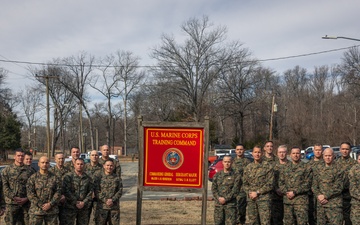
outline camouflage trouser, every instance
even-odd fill
[[[109,221],[109,224],[115,225],[119,225],[120,223],[120,209],[112,210],[96,209],[96,215],[95,219],[96,225],[106,225]]]
[[[343,218],[345,222],[345,225],[352,225],[352,222],[350,218],[351,208],[351,199],[344,198],[343,201]]]
[[[63,217],[61,224],[62,225],[85,224],[87,225],[89,222],[89,214],[90,210],[89,208],[85,209],[70,209],[66,208],[63,210],[63,214],[59,216]]]
[[[31,225],[57,225],[59,224],[58,219],[58,214],[44,215],[38,215],[30,214],[30,221],[29,221]]]
[[[90,222],[89,220],[89,225],[96,225],[95,220],[96,216],[94,215],[96,215],[96,211],[97,203],[95,200],[93,203],[92,201],[92,206],[90,206],[89,216]]]
[[[307,225],[308,223],[308,206],[306,205],[301,205],[303,204],[296,205],[284,204],[284,224],[289,225],[296,225],[294,224],[301,225]]]
[[[309,225],[315,225],[317,224],[317,220],[316,217],[318,208],[317,201],[316,197],[312,194],[310,196],[309,194],[309,199],[308,216],[308,221]]]
[[[23,205],[24,221],[24,225],[29,225],[30,223],[29,224],[30,217],[28,211],[29,213],[30,206],[30,202],[27,202],[27,203]]]
[[[248,201],[246,211],[249,221],[247,221],[247,225],[255,225],[259,224],[258,222],[259,220],[261,225],[270,225],[271,216],[270,201],[271,200],[267,201]]]
[[[318,207],[317,218],[317,225],[341,225],[343,222],[343,215],[342,208],[340,207],[326,207],[320,206]]]
[[[214,210],[214,224],[217,225],[236,225],[237,221],[236,220],[237,216],[236,209],[236,205],[234,204],[230,204],[232,205],[215,205]]]
[[[246,196],[239,196],[236,198],[237,210],[237,217],[236,219],[237,223],[244,224],[245,224],[246,216],[246,209],[247,201]]]
[[[283,225],[284,211],[284,206],[283,201],[279,199],[276,199],[271,201],[271,224],[276,225]]]
[[[65,224],[65,217],[61,216],[64,214],[64,209],[65,211],[63,204],[62,204],[58,206],[59,210],[58,218],[59,220],[59,224],[61,225]]]
[[[353,225],[355,225],[360,224],[360,204],[352,204],[350,216],[351,216],[351,220]]]
[[[24,224],[24,210],[21,206],[17,205],[7,204],[6,207],[5,216],[4,220],[5,220],[6,225],[13,225],[20,224]]]

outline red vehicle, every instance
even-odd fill
[[[219,171],[223,170],[223,162],[222,164],[223,157],[220,157],[211,164],[208,169],[208,180],[212,182],[214,175]],[[252,156],[245,155],[245,157],[249,159],[250,161],[254,161],[253,160]],[[237,156],[234,154],[230,155],[234,158]]]

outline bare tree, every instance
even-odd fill
[[[21,112],[23,112],[25,118],[28,131],[27,140],[29,149],[30,148],[34,148],[36,143],[31,136],[33,132],[33,130],[40,118],[37,114],[43,107],[41,103],[42,101],[42,92],[40,88],[38,87],[29,87],[29,86],[25,88],[25,91],[18,92],[18,98],[21,102],[20,106]]]
[[[75,96],[78,101],[80,110],[79,111],[79,120],[80,126],[79,135],[79,142],[81,146],[81,151],[85,153],[84,139],[83,135],[84,135],[82,119],[83,118],[82,111],[83,108],[88,118],[91,144],[91,149],[95,149],[94,148],[93,127],[90,113],[87,104],[88,100],[86,94],[86,89],[91,76],[93,71],[94,64],[95,58],[85,52],[80,52],[78,56],[73,56],[63,59],[62,61],[66,66],[62,68],[67,72],[60,77],[59,81]]]
[[[118,81],[120,81],[116,87],[123,101],[124,117],[124,152],[127,156],[127,129],[128,131],[127,122],[127,115],[128,117],[127,105],[129,98],[133,91],[135,91],[139,86],[141,82],[145,76],[144,72],[139,71],[139,57],[134,56],[133,53],[129,52],[121,51],[116,51],[116,58],[114,63],[115,71]]]
[[[202,108],[209,86],[219,74],[221,70],[226,63],[229,56],[226,48],[221,45],[225,40],[227,31],[225,27],[220,26],[213,29],[213,25],[209,21],[208,17],[205,16],[200,19],[194,18],[188,20],[181,26],[181,30],[188,36],[183,44],[179,44],[172,36],[167,35],[163,35],[161,39],[161,45],[154,48],[151,54],[152,58],[157,60],[158,72],[154,75],[163,80],[164,85],[170,85],[174,90],[174,94],[178,95],[184,105],[186,105],[194,121],[199,121],[203,114]]]
[[[113,116],[111,100],[119,96],[120,94],[116,88],[120,79],[120,78],[113,68],[115,57],[116,56],[110,55],[106,56],[104,60],[101,60],[103,67],[100,67],[101,74],[98,76],[94,76],[89,83],[92,88],[93,88],[103,95],[106,99],[107,103],[106,105],[108,114],[108,118],[106,122],[107,123],[106,140],[107,145],[111,146],[111,130],[113,126]]]

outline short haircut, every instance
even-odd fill
[[[291,153],[293,149],[296,149],[300,150],[301,153],[301,151],[300,147],[296,146],[293,146],[291,149]]]
[[[315,142],[314,147],[317,146],[323,147],[322,146],[322,144],[318,143],[316,143]]]
[[[76,146],[72,146],[74,147],[71,147],[72,150],[74,148],[80,150],[80,148]]]
[[[268,140],[264,143],[264,147],[267,143],[271,143],[274,144],[274,142],[270,140]]]
[[[242,144],[236,144],[236,146],[234,147],[241,146],[244,148],[246,147]]]
[[[24,154],[32,157],[33,155],[30,151],[26,151]]]
[[[342,146],[340,145],[347,144],[350,148],[351,146],[352,145],[348,142],[343,142],[339,145]]]
[[[226,157],[229,157],[231,162],[232,160],[232,156],[230,155],[225,155],[224,154],[223,159]]]
[[[24,154],[24,150],[22,148],[19,148],[15,149],[15,155],[18,151],[19,152]]]
[[[75,162],[79,160],[83,162],[84,164],[85,162],[83,158],[77,158],[75,161]]]

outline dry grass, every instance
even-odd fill
[[[201,224],[201,215],[202,201],[171,201],[149,200],[144,200],[142,203],[142,211],[141,222],[148,225],[153,224]],[[120,203],[121,207],[121,217],[120,224],[125,225],[136,224],[136,201],[124,201]],[[214,201],[208,201],[207,206],[207,211],[206,224],[213,224],[213,219]]]

